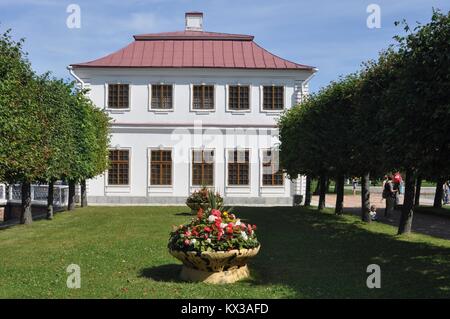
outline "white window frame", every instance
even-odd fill
[[[193,112],[197,114],[207,114],[216,112],[217,98],[217,84],[215,83],[207,83],[201,82],[203,83],[194,83],[190,84],[190,112]],[[214,93],[213,91],[214,101],[213,108],[211,109],[194,109],[193,106],[194,86],[213,86]]]
[[[174,112],[175,106],[175,87],[176,87],[174,83],[168,83],[162,82],[156,83],[157,82],[148,84],[148,111],[156,113],[163,113]],[[152,98],[153,86],[156,85],[168,85],[172,86],[172,108],[170,109],[156,109],[152,108]]]
[[[213,183],[214,184],[205,186],[208,188],[215,189],[217,181],[216,175],[217,163],[217,152],[216,148],[212,148],[192,147],[194,148],[190,148],[189,157],[189,185],[191,189],[198,189],[203,185],[194,185],[193,182],[193,152],[196,151],[214,151],[213,173]]]
[[[279,114],[283,112],[287,109],[287,102],[286,85],[284,84],[271,83],[269,84],[261,84],[260,87],[260,111],[261,113],[274,114]],[[283,87],[283,109],[277,110],[268,109],[264,109],[264,86],[271,86],[273,87],[278,86]]]
[[[226,85],[225,96],[226,112],[239,114],[246,113],[251,113],[252,109],[252,85],[248,83],[232,83]],[[247,109],[230,109],[229,104],[229,98],[230,86],[247,86],[249,89],[249,108]]]
[[[111,81],[105,83],[105,94],[104,109],[109,112],[114,113],[120,113],[127,112],[131,111],[132,99],[132,86],[131,82],[127,81]],[[128,95],[128,108],[110,108],[108,103],[109,97],[109,85],[117,85],[119,84],[123,84],[128,85],[129,90]]]
[[[250,148],[242,148],[236,147],[234,148],[226,148],[225,151],[225,184],[227,188],[236,188],[251,189],[252,173],[252,149]],[[249,154],[249,175],[248,179],[249,183],[246,185],[237,185],[229,184],[229,172],[228,168],[229,160],[229,151],[235,151],[237,150],[248,150]]]

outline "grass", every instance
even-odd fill
[[[219,286],[196,283],[185,283],[178,280],[180,265],[167,251],[166,246],[171,225],[183,223],[190,217],[186,215],[187,209],[179,207],[88,207],[69,213],[57,214],[53,221],[38,221],[29,226],[18,226],[0,231],[0,298],[38,297],[43,298],[435,298],[450,297],[450,241],[417,234],[401,237],[395,236],[396,228],[379,223],[363,224],[355,216],[345,215],[340,217],[303,208],[236,208],[240,216],[258,225],[257,233],[262,245],[261,251],[251,264],[252,278],[235,284]],[[371,263],[380,264],[382,274],[381,289],[367,289],[366,284],[366,267]],[[67,289],[66,284],[66,267],[73,263],[81,266],[81,289]]]
[[[424,206],[416,207],[415,210],[416,212],[424,214],[435,215],[447,218],[450,218],[450,205],[443,205],[443,207],[441,208],[435,208],[431,206]]]

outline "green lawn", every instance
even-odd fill
[[[435,208],[431,206],[422,206],[415,208],[415,211],[424,214],[436,215],[440,216],[450,218],[450,205],[443,205],[443,207],[441,208]]]
[[[166,245],[171,225],[185,222],[190,217],[185,214],[188,210],[181,207],[91,207],[55,215],[54,221],[39,221],[29,226],[19,226],[0,231],[0,298],[18,297],[111,298],[309,298],[360,297],[364,298],[419,297],[450,297],[450,241],[415,234],[407,237],[395,237],[396,228],[378,223],[364,225],[355,217],[347,215],[340,217],[301,208],[242,208],[236,209],[240,216],[249,219],[258,225],[258,236],[262,244],[260,253],[251,265],[252,278],[236,284],[220,286],[179,282],[180,263],[167,253]],[[382,273],[381,289],[367,289],[366,284],[366,266],[373,263],[380,264]],[[71,262],[81,266],[81,289],[66,289],[66,268]]]

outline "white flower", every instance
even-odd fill
[[[195,238],[191,240],[191,243],[192,245],[196,243],[196,239]]]
[[[209,238],[205,240],[207,241],[205,242],[211,243],[211,239]]]
[[[243,239],[244,240],[248,240],[248,237],[246,233],[247,232],[241,231],[241,236]]]
[[[221,223],[220,227],[223,228],[224,228],[229,224],[224,223]]]
[[[214,223],[216,218],[214,215],[210,215],[208,218],[208,220],[210,223]]]
[[[237,221],[235,223],[236,226],[240,226],[241,222],[240,219],[237,219]]]

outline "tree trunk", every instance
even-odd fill
[[[312,198],[311,189],[311,178],[312,177],[308,176],[306,178],[306,184],[305,197],[305,201],[304,206],[309,207],[311,204],[311,196]]]
[[[54,219],[53,218],[53,210],[54,192],[54,181],[52,180],[50,180],[48,184],[48,189],[47,208],[47,214],[46,218],[50,220]]]
[[[344,182],[345,177],[343,175],[337,177],[335,183],[336,200],[335,209],[335,214],[339,215],[343,214],[343,210],[344,192],[344,186],[345,180]]]
[[[414,206],[417,207],[420,205],[420,197],[421,189],[422,179],[419,175],[419,177],[417,177],[416,184],[415,197],[414,202]]]
[[[31,186],[29,182],[23,182],[21,188],[21,203],[22,201],[21,214],[20,223],[23,224],[31,224],[32,222],[31,200]]]
[[[73,181],[69,181],[69,188],[68,193],[69,191],[68,198],[68,210],[74,210],[75,208],[75,182]]]
[[[81,207],[86,207],[88,206],[87,197],[86,182],[87,181],[83,179],[81,182]]]
[[[414,203],[415,193],[415,178],[413,169],[409,168],[406,171],[404,200],[402,209],[400,219],[398,234],[410,233],[412,224],[413,216]]]
[[[445,180],[443,179],[438,179],[435,192],[433,207],[436,208],[442,208],[443,192],[443,186],[445,182]]]
[[[325,207],[326,185],[327,179],[325,175],[321,175],[319,179],[319,195],[318,210],[320,211],[324,209]]]
[[[367,173],[363,174],[361,180],[361,215],[362,221],[369,223],[371,222],[370,211],[370,175],[367,171]]]

